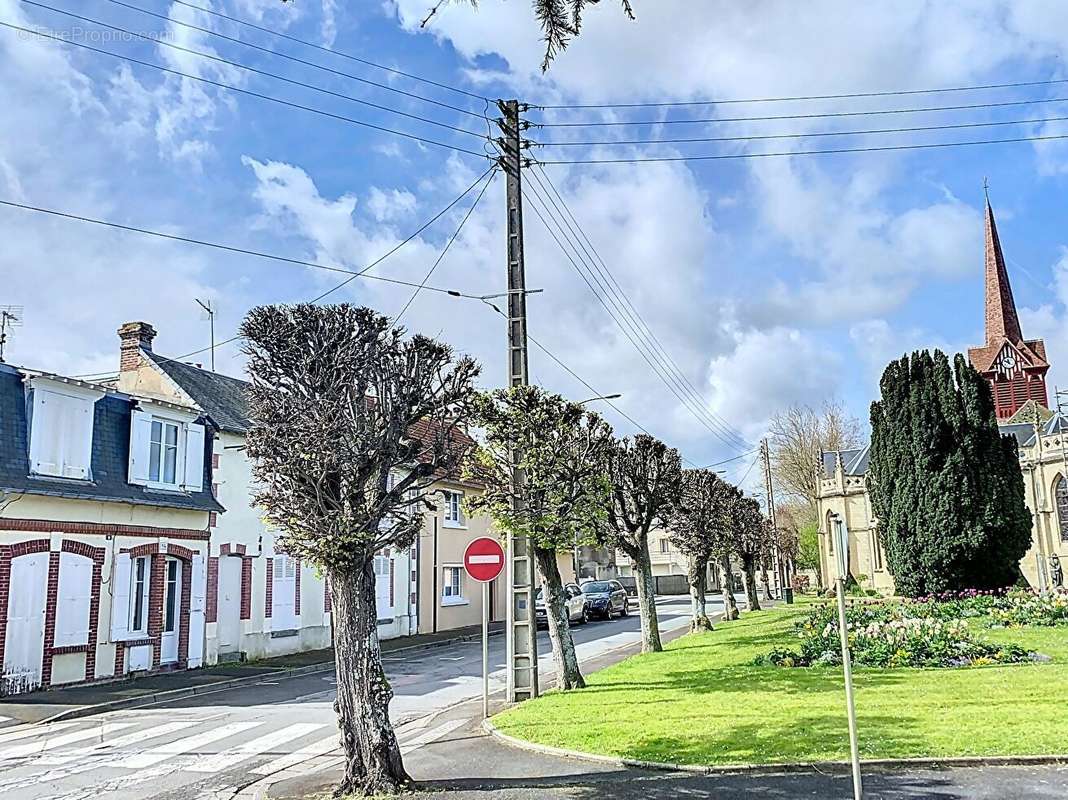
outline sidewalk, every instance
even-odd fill
[[[36,723],[48,720],[67,719],[214,691],[260,680],[266,676],[281,677],[333,670],[334,654],[332,649],[307,651],[250,662],[233,663],[191,670],[152,674],[141,677],[52,689],[0,699],[0,718],[8,717],[12,719],[0,722],[0,728],[23,723]],[[448,644],[481,636],[480,625],[392,639],[380,642],[383,653],[394,653]],[[491,636],[503,631],[503,622],[490,624]]]

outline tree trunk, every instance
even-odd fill
[[[534,548],[535,555],[543,580],[543,590],[545,595],[547,619],[554,658],[557,667],[556,684],[558,689],[565,690],[585,687],[585,683],[580,671],[570,628],[569,615],[567,611],[565,593],[556,558],[556,551],[551,549]]]
[[[694,632],[704,630],[712,630],[713,626],[707,615],[706,606],[707,582],[707,571],[708,557],[688,556],[688,580],[690,588],[692,616],[690,630]]]
[[[734,596],[733,583],[733,573],[729,554],[721,556],[720,564],[723,576],[724,621],[738,620],[740,614],[736,600]]]
[[[768,572],[766,560],[761,559],[761,579],[764,591],[764,599],[770,601],[773,599],[771,590],[769,573]]]
[[[634,567],[638,574],[636,583],[638,595],[642,638],[642,653],[663,651],[659,631],[655,600],[655,582],[652,574],[651,559],[649,553],[647,540],[643,539],[632,557]]]
[[[743,556],[742,561],[745,578],[745,586],[747,598],[748,610],[755,611],[761,610],[758,593],[756,585],[756,567],[753,558]]]
[[[412,782],[405,770],[388,711],[393,692],[383,670],[377,630],[376,581],[372,560],[368,560],[359,570],[330,573],[333,616],[336,626],[334,632],[337,692],[335,704],[346,762],[342,781],[334,793],[338,797],[350,794],[372,795],[393,794],[405,789]]]

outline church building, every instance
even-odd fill
[[[1043,588],[1049,584],[1050,556],[1068,557],[1068,418],[1050,410],[1046,376],[1049,369],[1044,342],[1040,339],[1025,340],[1020,324],[992,208],[987,200],[985,210],[985,344],[968,350],[969,363],[990,383],[1000,431],[1017,438],[1025,488],[1025,501],[1033,517],[1032,546],[1021,562],[1021,570],[1032,587]],[[890,594],[895,589],[878,536],[878,522],[873,513],[866,483],[868,447],[821,453],[817,494],[817,510],[820,527],[821,576],[826,587],[838,576],[832,536],[832,519],[840,516],[848,532],[850,573],[862,586]]]

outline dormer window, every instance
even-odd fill
[[[153,419],[151,425],[151,432],[149,466],[149,480],[154,483],[160,483],[166,485],[177,485],[177,473],[179,430],[179,423],[158,419]]]
[[[27,380],[27,396],[29,427],[29,451],[30,473],[38,476],[85,480],[91,480],[91,460],[95,403],[104,395],[103,391],[38,376]]]
[[[150,404],[132,411],[129,462],[129,482],[160,489],[197,492],[202,491],[204,483],[205,426],[196,422],[193,415],[168,407],[156,407]]]

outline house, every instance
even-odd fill
[[[683,594],[689,591],[686,580],[688,575],[687,558],[673,543],[669,531],[654,529],[649,532],[649,549],[651,569],[658,592],[670,594]],[[707,566],[706,584],[709,591],[720,591],[722,587],[722,572],[718,564],[710,562]],[[615,561],[620,577],[637,577],[631,560],[621,549],[615,552]],[[735,584],[740,587],[739,569],[735,568]]]
[[[1068,417],[1047,408],[1046,374],[1049,368],[1044,341],[1025,339],[1021,329],[993,212],[988,200],[985,211],[985,344],[968,350],[969,362],[990,384],[999,431],[1016,437],[1024,483],[1025,502],[1032,515],[1032,546],[1020,563],[1022,574],[1031,585],[1043,589],[1051,584],[1050,558],[1068,559]],[[865,587],[892,594],[894,586],[879,537],[867,487],[868,449],[822,452],[817,488],[817,512],[820,525],[820,554],[823,579],[829,586],[838,576],[833,529],[835,518],[843,520],[848,537],[850,575]]]
[[[152,349],[156,331],[146,322],[131,322],[120,327],[120,371],[116,387],[179,405],[207,418],[215,444],[210,478],[219,501],[229,512],[210,518],[205,663],[234,659],[250,659],[330,646],[331,604],[324,580],[314,567],[275,549],[275,532],[263,522],[250,497],[254,489],[244,443],[248,429],[247,382],[159,355]],[[462,562],[467,543],[480,536],[497,536],[486,518],[467,519],[463,498],[480,487],[457,476],[442,476],[435,487],[436,511],[425,513],[423,530],[409,549],[384,551],[375,557],[379,637],[383,639],[474,626],[481,622],[480,591],[465,576]],[[503,577],[491,584],[491,619],[504,619]]]
[[[0,364],[0,665],[0,695],[115,677],[137,672],[200,666],[204,661],[209,519],[225,510],[211,492],[210,468],[215,446],[203,413],[179,404],[53,374]]]

